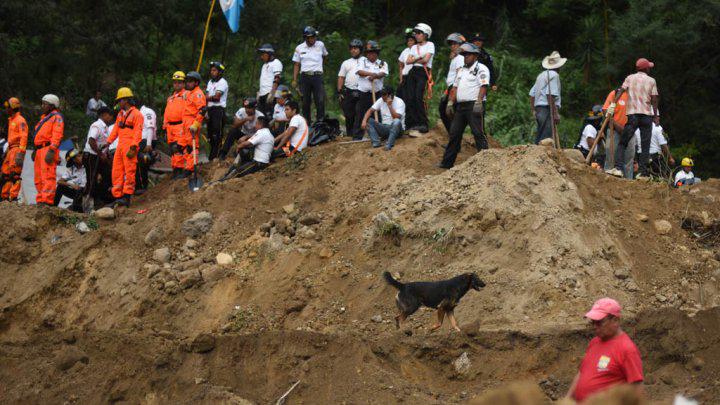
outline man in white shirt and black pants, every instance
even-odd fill
[[[263,62],[259,82],[258,99],[258,108],[265,116],[271,116],[273,112],[273,107],[275,100],[275,94],[280,83],[281,75],[283,68],[282,62],[275,58],[275,50],[271,44],[264,44],[257,50],[260,54],[260,57]]]
[[[243,107],[236,112],[233,120],[232,127],[219,154],[219,160],[225,160],[234,143],[246,136],[251,136],[255,134],[256,130],[256,119],[265,115],[257,109],[257,100],[253,97],[249,97],[244,100]]]
[[[292,85],[296,89],[298,85],[298,73],[300,73],[299,89],[302,99],[302,113],[308,119],[310,119],[311,113],[311,103],[314,98],[316,110],[316,120],[320,121],[325,117],[325,91],[323,83],[323,62],[328,53],[323,42],[317,39],[317,31],[312,27],[308,26],[304,29],[303,34],[305,41],[296,47],[292,60],[294,64],[293,80]]]
[[[83,165],[86,171],[86,178],[88,182],[86,192],[97,199],[101,199],[106,196],[111,185],[110,178],[110,169],[111,161],[108,157],[107,145],[107,139],[110,132],[109,126],[116,120],[111,110],[107,107],[100,107],[97,112],[99,118],[90,126],[87,136],[83,152]],[[100,173],[102,181],[98,185],[97,178]]]
[[[345,119],[346,131],[346,135],[355,139],[361,138],[360,123],[359,117],[356,113],[357,104],[359,100],[360,94],[358,87],[358,80],[357,71],[362,58],[363,41],[354,38],[349,45],[349,50],[351,57],[342,63],[338,75],[338,79],[336,88]]]
[[[227,180],[231,178],[240,177],[263,170],[269,165],[274,146],[275,139],[268,127],[270,120],[268,116],[258,116],[255,121],[255,128],[256,132],[252,135],[241,138],[237,147],[238,157],[237,161],[219,181]]]
[[[437,167],[449,169],[454,166],[455,161],[460,150],[464,130],[469,124],[478,151],[488,148],[488,143],[483,131],[483,120],[484,104],[483,106],[489,84],[490,74],[487,67],[478,62],[480,51],[474,44],[466,43],[460,46],[460,53],[464,58],[464,65],[458,72],[450,94],[446,113],[452,118],[449,142],[441,162]]]
[[[432,64],[435,51],[435,47],[433,43],[429,41],[432,31],[430,26],[421,22],[415,26],[413,31],[417,42],[411,49],[405,63],[413,66],[408,74],[404,90],[404,95],[407,108],[406,124],[409,129],[424,133],[428,133],[428,120],[425,99],[425,91],[429,90],[428,85],[432,75]]]
[[[219,149],[223,139],[223,132],[226,104],[229,87],[227,81],[222,77],[226,67],[220,62],[214,61],[210,63],[210,79],[207,84],[206,90],[207,112],[208,119],[207,124],[208,138],[210,145],[210,152],[208,157],[210,161],[218,157]]]
[[[450,63],[446,79],[447,89],[440,101],[439,106],[439,115],[447,131],[449,132],[452,120],[446,115],[446,109],[449,98],[449,94],[452,88],[457,72],[464,64],[464,57],[457,52],[461,44],[465,42],[465,39],[463,35],[459,33],[451,33],[446,39],[446,43],[451,47],[450,56]]]
[[[360,95],[357,105],[356,114],[357,117],[364,116],[365,112],[374,104],[373,93],[374,91],[376,99],[378,93],[382,90],[384,77],[388,75],[389,71],[388,64],[379,59],[380,46],[377,42],[372,40],[367,42],[365,49],[365,57],[361,58],[360,65],[357,70],[358,82],[358,88]],[[362,137],[362,128],[360,134],[356,134],[356,139]]]

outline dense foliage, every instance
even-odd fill
[[[561,72],[563,79],[563,103],[561,130],[564,144],[570,146],[577,138],[582,115],[594,104],[601,103],[609,90],[621,84],[623,77],[632,71],[634,60],[643,55],[656,62],[653,74],[660,84],[662,121],[676,154],[693,153],[701,175],[720,175],[720,168],[714,162],[720,161],[719,115],[713,110],[720,104],[717,45],[720,41],[720,0],[681,2],[666,0],[527,0],[505,1],[477,0],[421,1],[282,0],[246,1],[239,34],[230,33],[218,6],[212,18],[205,60],[223,60],[228,67],[226,76],[231,86],[229,114],[240,104],[239,99],[255,93],[260,64],[254,49],[263,42],[274,43],[285,66],[284,79],[289,83],[292,72],[290,58],[304,25],[315,25],[330,52],[326,78],[328,95],[332,96],[336,70],[347,55],[346,44],[351,38],[378,39],[383,47],[381,58],[390,61],[392,83],[397,81],[396,57],[403,48],[402,29],[419,21],[430,23],[438,52],[435,64],[436,96],[431,105],[434,116],[447,65],[447,50],[442,39],[451,32],[484,32],[499,69],[499,90],[489,97],[488,129],[505,144],[528,142],[533,129],[527,92],[540,69],[540,59],[554,49],[571,59]],[[83,137],[88,120],[83,115],[84,105],[96,87],[105,90],[104,100],[109,102],[118,86],[129,85],[161,115],[172,71],[195,69],[210,0],[127,0],[115,3],[105,0],[3,0],[0,6],[0,97],[19,96],[26,102],[26,113],[34,122],[41,95],[52,91],[62,97],[70,134]],[[331,113],[339,113],[331,101]]]

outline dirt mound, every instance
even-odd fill
[[[608,295],[621,299],[629,319],[628,330],[643,352],[651,397],[663,400],[678,390],[704,400],[717,395],[719,313],[718,265],[713,248],[680,226],[690,212],[713,222],[720,214],[716,203],[720,188],[713,180],[683,192],[660,184],[631,182],[597,174],[560,151],[534,146],[493,149],[474,155],[471,144],[465,142],[458,167],[446,172],[436,168],[446,136],[436,130],[424,139],[402,139],[392,151],[369,150],[366,145],[331,143],[281,162],[256,175],[210,185],[190,195],[184,182],[164,181],[108,221],[46,209],[0,204],[0,216],[11,231],[0,235],[2,280],[0,291],[0,377],[9,382],[0,388],[0,398],[15,402],[43,402],[51,398],[83,402],[122,401],[160,403],[184,401],[273,402],[299,380],[289,402],[460,402],[479,397],[484,391],[515,380],[533,380],[547,398],[559,398],[567,388],[589,336],[581,315],[597,297]],[[488,285],[481,292],[470,291],[455,312],[464,334],[453,334],[446,326],[434,335],[427,332],[435,314],[428,310],[417,311],[400,332],[394,328],[394,290],[379,277],[386,269],[403,281],[446,278],[468,271],[477,272]],[[218,179],[228,167],[215,163],[204,168],[205,180]],[[73,225],[82,220],[99,227],[81,235]]]

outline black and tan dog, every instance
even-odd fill
[[[395,317],[397,328],[410,315],[417,311],[421,305],[432,308],[437,309],[438,321],[430,330],[433,331],[440,328],[446,315],[455,330],[460,331],[453,313],[460,300],[471,288],[478,291],[486,285],[475,273],[466,273],[447,280],[428,282],[418,282],[402,283],[394,279],[389,272],[384,272],[383,275],[387,283],[399,290],[396,296],[396,303],[400,313]]]

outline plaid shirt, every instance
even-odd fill
[[[651,102],[651,97],[659,95],[655,79],[649,76],[644,72],[638,72],[627,76],[622,86],[628,93],[627,115],[636,114],[642,114],[652,116],[654,115],[653,108]]]

